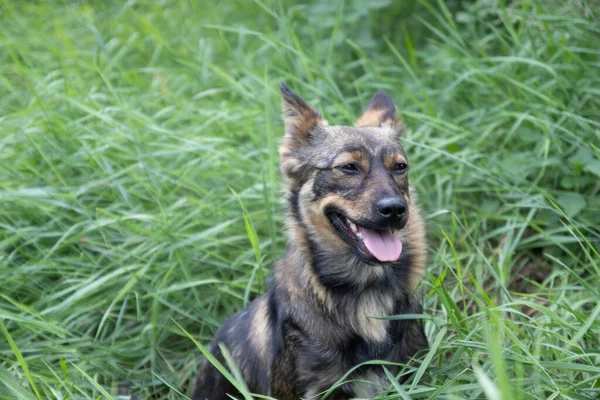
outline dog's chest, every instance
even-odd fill
[[[392,315],[395,310],[395,302],[393,297],[372,291],[364,293],[343,304],[344,317],[337,321],[349,334],[341,342],[333,343],[325,338],[320,339],[316,347],[313,343],[303,348],[311,354],[301,357],[305,360],[311,360],[311,366],[303,371],[304,381],[310,383],[306,388],[303,399],[313,399],[315,395],[328,388],[353,367],[370,360],[385,360],[394,361],[397,354],[395,350],[397,346],[394,335],[389,334],[395,326],[392,321],[372,317],[384,317]],[[386,381],[370,367],[365,366],[347,378],[354,382],[345,384],[335,392],[338,396],[333,399],[362,398],[373,398],[382,390],[386,388]]]
[[[378,293],[374,291],[369,291],[354,299],[354,304],[345,311],[349,314],[349,322],[356,334],[368,342],[381,343],[387,339],[387,332],[389,325],[389,320],[381,319],[381,317],[386,317],[392,314],[394,306],[394,301],[393,297],[386,294]]]

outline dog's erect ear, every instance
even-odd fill
[[[388,95],[382,91],[378,91],[372,97],[366,109],[360,117],[355,121],[354,125],[357,127],[383,127],[387,126],[399,131],[403,130],[403,125],[401,119],[397,115],[396,107]]]
[[[289,88],[285,83],[281,83],[280,88],[282,99],[282,108],[285,126],[285,140],[292,140],[301,144],[308,144],[311,132],[317,125],[323,121],[321,115],[314,107],[307,103]]]
[[[300,177],[303,163],[306,158],[306,153],[310,147],[313,136],[319,131],[319,127],[327,124],[314,107],[305,102],[286,85],[282,82],[280,86],[282,101],[283,116],[285,125],[285,133],[283,141],[280,147],[280,154],[281,170],[285,175],[293,180],[301,179]]]

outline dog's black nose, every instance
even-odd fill
[[[389,198],[385,198],[378,201],[376,205],[379,213],[387,220],[393,222],[399,221],[405,216],[406,210],[406,202],[402,198],[394,197]]]

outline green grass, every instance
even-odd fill
[[[411,180],[420,193],[429,231],[429,271],[423,283],[426,329],[431,346],[407,384],[392,383],[383,398],[510,399],[597,399],[600,393],[600,9],[595,1],[545,1],[407,2],[342,0],[296,4],[291,1],[192,1],[66,2],[1,0],[0,9],[0,399],[126,398],[125,389],[141,398],[182,399],[190,394],[189,382],[203,354],[186,333],[206,344],[223,320],[265,290],[270,268],[285,247],[277,149],[283,129],[279,111],[278,83],[284,80],[337,124],[350,124],[378,88],[393,96],[409,128],[403,143],[411,162]]]

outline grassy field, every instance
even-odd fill
[[[342,0],[296,4],[286,0],[187,1],[69,2],[0,0],[0,399],[69,399],[100,398],[185,399],[201,353],[185,332],[206,344],[224,319],[265,290],[271,266],[285,249],[277,149],[283,131],[277,85],[283,80],[320,109],[331,123],[350,124],[377,89],[385,89],[396,102],[409,128],[403,142],[411,163],[411,180],[420,193],[428,228],[430,263],[423,285],[427,333],[431,344],[407,385],[392,383],[382,398],[507,399],[599,399],[600,389],[600,5],[591,0],[409,2]]]

